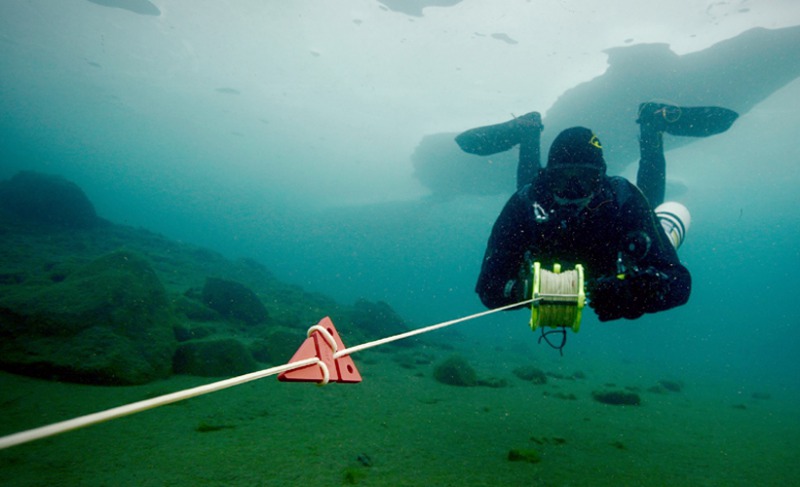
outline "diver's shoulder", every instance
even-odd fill
[[[626,189],[630,190],[637,187],[626,178],[621,176],[607,176],[606,178],[610,185],[615,189]]]
[[[621,207],[632,199],[644,199],[644,196],[639,188],[626,178],[619,176],[608,176],[607,179],[608,187],[614,195],[614,198]]]

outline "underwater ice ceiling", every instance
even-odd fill
[[[391,10],[404,13],[410,15],[419,17],[423,16],[423,9],[427,7],[448,7],[453,6],[461,2],[463,0],[378,0],[379,3]]]
[[[630,144],[615,141],[618,117],[628,123],[635,104],[615,96],[653,85],[654,74],[671,68],[674,58],[685,67],[709,48],[757,27],[771,33],[800,23],[800,3],[790,0],[765,3],[680,0],[650,4],[629,0],[598,5],[594,0],[489,2],[480,0],[346,0],[334,2],[238,0],[234,2],[179,0],[0,1],[1,68],[16,75],[3,80],[4,125],[11,141],[30,141],[29,146],[13,148],[35,161],[63,161],[70,168],[88,169],[91,156],[109,161],[153,186],[178,184],[194,189],[193,180],[202,179],[201,199],[213,184],[231,184],[255,200],[295,198],[313,176],[317,194],[303,201],[326,205],[416,199],[439,189],[415,175],[414,152],[428,136],[454,132],[538,109],[545,116],[545,139],[565,124],[589,124],[615,152],[608,157],[619,165],[630,163]],[[743,62],[747,73],[771,74],[763,65],[779,58],[746,51],[732,57]],[[706,87],[721,83],[730,91],[749,83],[725,83],[706,70],[697,71]],[[581,111],[568,106],[567,101],[585,98],[592,95]],[[626,105],[610,116],[600,113],[614,103]],[[665,76],[665,82],[679,89],[680,79]],[[455,179],[443,175],[440,183],[454,186]],[[800,65],[789,55],[785,66]],[[753,59],[760,64],[746,70]]]
[[[147,0],[86,0],[92,3],[108,7],[118,8],[132,12],[137,14],[158,16],[162,13],[154,4]]]

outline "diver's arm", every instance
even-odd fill
[[[602,276],[587,282],[587,291],[590,297],[590,304],[602,322],[622,318],[635,319],[646,313],[652,313],[669,309],[687,303],[691,289],[691,277],[688,270],[681,264],[675,251],[661,228],[653,211],[640,191],[634,190],[622,205],[620,215],[620,237],[617,248],[617,267],[615,275]]]
[[[525,284],[519,281],[519,273],[525,260],[524,256],[529,242],[526,231],[528,216],[519,194],[515,194],[507,203],[495,223],[488,242],[481,270],[476,286],[476,291],[484,305],[490,308],[494,308],[514,303],[520,301],[522,293],[520,288]]]
[[[688,270],[680,261],[674,248],[667,240],[660,226],[655,231],[657,238],[651,251],[652,255],[648,256],[647,268],[656,269],[662,278],[657,294],[647,300],[644,312],[655,312],[665,310],[685,304],[688,300],[691,292],[691,276]]]
[[[680,261],[676,251],[662,229],[654,213],[644,198],[637,192],[628,204],[634,205],[631,212],[639,223],[639,230],[648,236],[650,243],[649,249],[636,265],[637,269],[631,272],[632,285],[636,286],[638,280],[643,294],[639,299],[642,311],[648,313],[661,311],[685,304],[689,298],[691,290],[691,276],[688,270]]]

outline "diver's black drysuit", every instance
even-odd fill
[[[587,206],[577,211],[555,203],[552,193],[546,186],[545,177],[539,177],[521,189],[510,198],[495,223],[487,247],[476,289],[482,302],[490,309],[524,300],[525,273],[534,259],[548,269],[556,262],[568,269],[582,263],[590,291],[594,282],[604,279],[615,279],[618,274],[626,273],[633,279],[640,272],[652,277],[643,286],[631,285],[626,299],[616,299],[616,309],[604,314],[597,309],[600,319],[635,318],[644,313],[661,311],[686,303],[690,295],[691,279],[689,272],[682,264],[641,191],[624,178],[604,176],[600,187]]]
[[[643,125],[640,141],[640,167],[636,187],[623,178],[603,176],[601,187],[586,206],[580,209],[556,204],[540,163],[540,133],[543,128],[539,114],[532,112],[510,122],[468,130],[457,137],[456,142],[467,152],[486,155],[520,145],[517,179],[518,192],[513,195],[496,221],[490,237],[476,288],[482,302],[490,308],[508,305],[530,298],[530,266],[535,259],[549,270],[556,263],[568,268],[583,264],[592,305],[602,321],[620,318],[636,318],[647,312],[657,312],[687,303],[690,294],[692,277],[680,261],[651,209],[664,201],[665,165],[661,133]],[[628,280],[623,286],[616,277],[624,274]]]
[[[540,135],[543,128],[540,115],[532,112],[508,122],[468,130],[458,135],[455,140],[465,152],[486,156],[520,145],[516,192],[507,203],[493,227],[476,287],[481,301],[490,308],[513,304],[530,298],[530,265],[535,259],[548,269],[556,262],[568,269],[583,264],[592,306],[602,321],[620,318],[636,318],[645,313],[661,311],[687,303],[691,289],[691,278],[652,210],[664,201],[666,174],[662,132],[683,136],[704,137],[726,131],[739,115],[734,111],[718,107],[678,107],[649,102],[639,106],[640,156],[636,187],[624,178],[603,176],[600,189],[594,193],[588,205],[580,208],[556,204],[540,162]]]

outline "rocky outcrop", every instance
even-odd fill
[[[175,373],[209,377],[222,377],[238,375],[256,370],[258,365],[244,344],[233,338],[211,340],[189,341],[180,345],[173,358],[173,369]]]
[[[239,321],[249,325],[254,325],[267,322],[268,312],[255,293],[250,289],[238,282],[217,278],[208,277],[202,292],[202,299],[205,305],[227,318]]]
[[[45,378],[95,384],[138,384],[165,377],[171,373],[172,357],[176,347],[173,319],[164,287],[147,261],[133,252],[118,251],[99,258],[79,268],[59,282],[34,282],[12,288],[0,300],[0,367],[12,372]]]
[[[117,225],[97,218],[94,208],[77,185],[60,177],[26,172],[0,183],[0,348],[0,370],[52,380],[112,385],[145,383],[175,373],[205,376],[230,376],[288,362],[306,338],[307,328],[329,314],[345,333],[346,343],[355,344],[407,331],[406,323],[387,303],[362,300],[351,306],[342,305],[326,296],[278,281],[262,264],[249,259],[231,261],[211,250],[171,240],[146,230]],[[413,345],[417,338],[395,342],[403,346]]]
[[[392,309],[390,305],[382,301],[373,302],[363,299],[359,299],[354,305],[350,317],[353,325],[365,335],[368,339],[376,339],[402,333],[409,330],[403,319]],[[402,340],[396,344],[407,346],[411,343],[407,340]]]
[[[462,357],[458,355],[453,355],[434,367],[433,375],[438,382],[449,385],[467,387],[479,385],[476,372],[472,366]]]
[[[97,216],[93,205],[82,190],[74,183],[59,176],[49,175],[31,171],[21,171],[7,181],[0,181],[0,207],[23,222],[42,224],[70,228],[91,228],[108,222]]]

